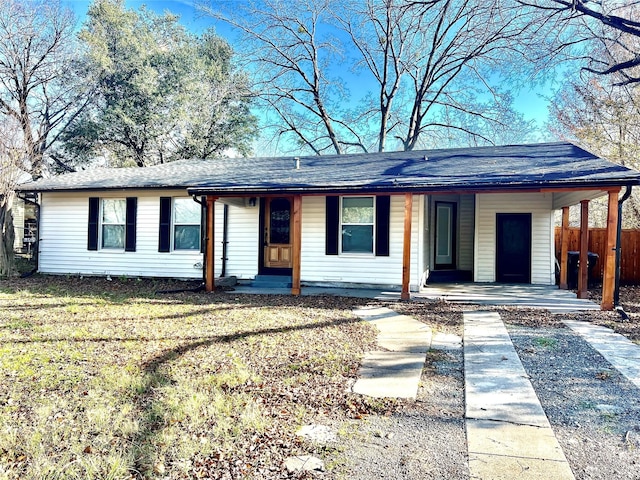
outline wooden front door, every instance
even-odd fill
[[[264,267],[269,268],[292,268],[292,247],[291,236],[292,206],[291,198],[285,197],[265,198],[264,245]]]
[[[531,214],[498,214],[496,216],[497,239],[496,252],[496,281],[504,283],[531,283],[531,253],[532,223]]]

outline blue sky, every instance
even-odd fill
[[[225,25],[201,14],[195,6],[193,0],[126,0],[125,4],[128,8],[137,9],[144,5],[149,9],[159,13],[170,12],[180,16],[180,23],[196,34],[214,26],[217,33],[233,44],[233,32]],[[548,110],[548,101],[543,97],[549,94],[542,87],[538,86],[529,90],[525,88],[515,97],[515,108],[524,115],[527,120],[535,120],[541,130],[544,130],[544,124],[547,120]],[[63,4],[70,6],[76,14],[80,22],[83,21],[89,6],[93,2],[90,0],[62,0]],[[352,79],[358,81],[357,76]]]
[[[205,17],[195,8],[193,1],[185,0],[127,0],[125,3],[127,7],[136,10],[144,5],[148,8],[158,13],[162,13],[166,11],[180,15],[180,22],[190,30],[197,33],[215,25],[213,19]],[[88,0],[62,0],[62,3],[69,6],[75,13],[80,21],[82,22],[92,1]]]

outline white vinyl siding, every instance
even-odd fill
[[[496,282],[496,213],[532,213],[532,221],[531,283],[536,284],[545,284],[550,285],[555,282],[554,271],[554,217],[552,207],[552,194],[534,193],[518,193],[514,194],[476,194],[476,225],[474,282]]]
[[[180,191],[127,191],[126,196],[137,197],[137,252],[107,250],[87,251],[88,213],[88,197],[98,195],[102,198],[123,198],[123,192],[43,193],[41,219],[40,269],[41,273],[62,274],[163,277],[190,279],[202,279],[202,253],[190,250],[158,253],[159,221],[159,196],[182,197],[185,193]],[[336,282],[400,286],[402,278],[402,259],[404,212],[404,196],[392,196],[390,212],[390,256],[371,256],[325,255],[325,198],[321,196],[303,197],[302,210],[302,246],[301,269],[302,281],[328,284]],[[253,279],[258,272],[259,244],[259,210],[258,206],[245,208],[230,205],[228,209],[227,264],[226,274],[236,276],[240,279]],[[420,202],[418,196],[414,196],[411,251],[411,287],[416,290],[422,272],[419,268],[419,220]],[[216,277],[221,274],[222,260],[223,223],[224,199],[215,202],[215,223],[214,252]]]
[[[402,282],[402,259],[404,220],[404,195],[391,196],[390,213],[390,256],[325,255],[325,212],[326,206],[325,197],[319,196],[302,197],[302,232],[301,277],[302,282],[313,282],[318,284],[353,283],[400,286]],[[411,261],[411,290],[417,289],[422,272],[419,266],[419,220],[420,202],[418,196],[414,196],[412,216]]]
[[[459,200],[458,209],[458,227],[458,269],[469,271],[473,271],[473,253],[474,231],[474,223],[475,195],[461,195]]]
[[[252,279],[258,274],[259,242],[259,206],[245,207],[229,205],[228,210],[227,267],[226,265],[226,276],[235,276],[239,279]],[[215,202],[215,256],[215,266],[216,276],[221,275],[222,261],[223,222],[224,198]]]
[[[121,192],[43,193],[41,212],[41,234],[39,268],[42,273],[63,274],[144,276],[195,279],[202,278],[202,254],[198,251],[185,251],[166,253],[158,253],[159,221],[159,196],[186,196],[184,191],[163,192],[143,191],[127,191],[125,195]],[[87,250],[88,214],[88,199],[91,195],[107,198],[137,197],[137,233],[136,252],[107,249],[92,251]]]
[[[41,216],[40,272],[53,274],[116,275],[197,279],[202,278],[202,266],[203,256],[199,250],[178,250],[164,253],[158,252],[159,224],[159,196],[186,198],[184,191],[127,191],[125,196],[138,197],[137,214],[137,239],[136,252],[126,252],[118,250],[87,251],[88,214],[88,197],[98,195],[102,198],[123,198],[123,193],[43,193]],[[251,279],[257,274],[258,252],[258,207],[242,208],[230,206],[227,253],[227,275],[234,275],[241,279]],[[221,267],[223,216],[224,205],[220,200],[215,203],[215,226],[214,251],[216,277],[220,275]]]

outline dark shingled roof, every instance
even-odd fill
[[[612,186],[640,184],[640,173],[597,157],[571,143],[548,143],[541,144],[344,155],[311,156],[299,157],[300,168],[296,170],[294,157],[216,159],[212,160],[185,160],[144,168],[93,169],[62,175],[25,184],[19,188],[24,191],[61,191],[158,188],[186,188],[193,194],[235,195],[269,193],[347,193],[351,191],[366,192],[471,190],[476,191],[503,189],[511,190],[556,187],[602,188]]]

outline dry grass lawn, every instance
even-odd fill
[[[304,423],[348,424],[347,419],[385,413],[402,408],[401,402],[373,400],[347,393],[363,353],[375,346],[375,330],[352,315],[352,309],[366,301],[346,298],[236,295],[232,292],[208,294],[183,293],[159,294],[155,291],[189,287],[184,282],[64,277],[38,277],[0,282],[0,436],[0,479],[184,479],[188,478],[251,479],[312,478],[311,474],[289,474],[282,465],[286,456],[311,453],[327,458],[329,471],[322,476],[326,479],[342,478],[340,446],[320,447],[307,444],[294,433]],[[391,306],[430,325],[436,331],[461,333],[461,307],[440,302],[430,304],[400,303]],[[606,325],[640,342],[640,289],[623,288],[622,301],[632,321],[623,321],[615,312],[589,312],[577,317]],[[540,325],[558,322],[558,317],[541,311],[501,310],[506,322]]]
[[[282,465],[288,455],[308,453],[308,446],[294,434],[299,425],[325,418],[338,420],[391,408],[391,403],[369,401],[346,392],[349,381],[355,377],[362,353],[374,345],[375,331],[352,316],[351,309],[363,300],[250,296],[235,296],[231,293],[157,295],[157,289],[186,287],[184,283],[54,277],[0,281],[0,479],[259,478],[290,478]]]

